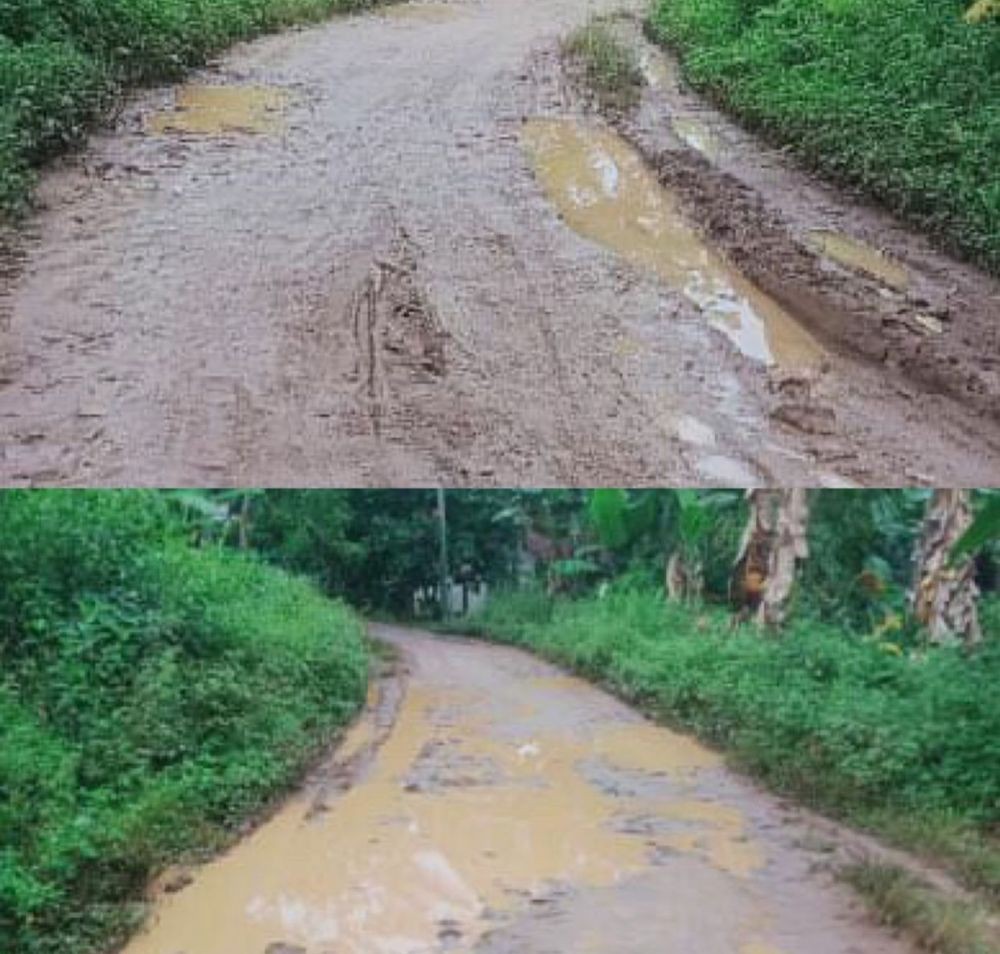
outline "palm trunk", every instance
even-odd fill
[[[953,564],[950,559],[951,550],[972,521],[969,492],[965,490],[934,490],[928,503],[917,553],[915,578],[911,601],[914,617],[927,631],[929,640],[936,644],[960,642],[970,646],[980,642],[982,637],[977,610],[978,587],[975,580],[975,565],[971,556],[962,557]]]

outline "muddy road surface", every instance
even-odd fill
[[[125,954],[416,954],[455,951],[489,954],[540,954],[553,951],[610,954],[903,954],[909,949],[867,922],[852,899],[823,868],[824,849],[786,807],[730,775],[717,756],[689,738],[651,724],[600,691],[516,650],[378,626],[375,634],[398,645],[406,675],[384,683],[329,764],[273,818],[227,854],[188,875],[156,899],[147,929],[126,946]]]
[[[608,0],[472,0],[390,8],[244,44],[185,86],[141,94],[85,153],[46,173],[40,192],[43,208],[30,222],[0,300],[0,478],[6,484],[300,485],[501,484],[990,484],[1000,472],[996,283],[943,257],[890,221],[814,184],[670,83],[670,61],[652,62],[642,105],[627,129],[588,113],[559,61],[559,39]]]

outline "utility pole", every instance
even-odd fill
[[[440,564],[439,568],[440,582],[440,605],[442,619],[447,620],[450,614],[449,610],[450,596],[448,584],[447,522],[446,517],[445,489],[440,486],[437,490],[437,497],[440,541]]]

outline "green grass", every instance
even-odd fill
[[[0,495],[0,871],[0,949],[11,954],[83,954],[106,950],[135,926],[146,879],[163,865],[192,851],[211,851],[297,779],[304,766],[353,714],[365,696],[368,660],[361,623],[349,609],[322,596],[312,585],[230,551],[194,549],[178,536],[161,499],[137,492],[13,492]]]
[[[584,25],[571,33],[563,43],[563,53],[571,60],[579,64],[588,85],[603,106],[626,108],[637,101],[642,82],[642,73],[634,50],[615,34],[610,18],[594,16]]]
[[[1000,899],[1000,845],[995,838],[1000,817],[1000,708],[996,704],[996,687],[1000,679],[1000,642],[994,633],[983,651],[970,660],[953,650],[898,655],[883,644],[815,623],[794,622],[780,639],[763,636],[751,626],[732,631],[727,612],[668,605],[654,592],[612,592],[603,597],[553,603],[537,592],[499,595],[463,629],[521,645],[598,682],[669,723],[691,731],[727,752],[732,761],[776,790],[950,865],[957,877],[994,900]]]
[[[176,78],[230,43],[294,23],[315,20],[336,12],[369,6],[369,0],[0,0],[0,211],[9,215],[26,210],[34,177],[33,168],[51,156],[80,144],[91,126],[100,120],[128,86]]]
[[[656,0],[650,23],[652,35],[680,50],[687,78],[755,128],[792,149],[805,162],[836,181],[859,186],[891,208],[996,273],[1000,268],[1000,19],[968,24],[963,17],[966,4],[956,0]]]
[[[954,899],[947,899],[919,880],[894,866],[867,862],[848,865],[838,875],[858,892],[881,923],[904,932],[922,949],[940,954],[1000,954],[1000,942],[987,922],[987,913],[974,904]]]

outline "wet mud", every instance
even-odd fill
[[[920,240],[797,173],[678,87],[677,68],[664,57],[647,56],[649,84],[635,113],[605,133],[567,79],[558,39],[598,9],[580,0],[486,0],[371,11],[241,45],[183,86],[145,92],[126,105],[115,127],[45,173],[19,267],[0,279],[0,479],[7,485],[636,485],[781,481],[808,485],[990,484],[1000,468],[1000,437],[993,416],[996,379],[998,284],[924,247]],[[619,221],[588,156],[598,151],[618,173],[633,216]],[[843,264],[814,244],[820,232],[866,243],[884,258]],[[548,177],[580,181],[600,198],[593,208],[575,207]],[[524,145],[545,129],[549,160],[539,165]],[[891,261],[907,271],[907,288],[898,291],[882,267]],[[633,157],[652,156],[657,183]]]
[[[802,832],[780,805],[730,776],[716,755],[689,738],[650,724],[602,693],[515,651],[378,626],[375,634],[396,644],[406,664],[406,682],[377,696],[324,771],[340,781],[334,787],[315,780],[268,822],[218,860],[191,871],[182,884],[157,895],[148,927],[125,948],[126,954],[419,954],[448,951],[495,952],[593,951],[638,954],[764,954],[902,954],[906,948],[866,923],[812,853],[797,846]]]

